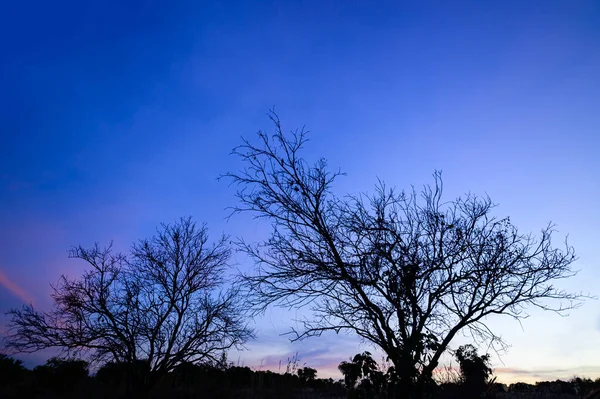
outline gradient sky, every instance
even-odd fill
[[[226,206],[236,204],[232,189],[215,177],[240,166],[229,153],[243,135],[250,138],[259,128],[270,129],[265,111],[275,105],[287,130],[305,125],[313,132],[305,154],[310,159],[323,156],[348,174],[335,187],[341,193],[371,191],[378,177],[399,188],[430,183],[433,170],[442,169],[448,199],[469,191],[488,195],[499,204],[497,215],[510,217],[524,231],[538,232],[549,220],[558,224],[557,243],[567,234],[578,252],[580,275],[561,285],[568,289],[599,294],[600,167],[600,5],[599,1],[389,1],[139,2],[111,1],[3,2],[0,18],[0,299],[2,312],[30,301],[41,308],[49,306],[49,286],[63,273],[77,277],[83,265],[66,257],[69,246],[114,240],[117,247],[126,249],[135,239],[151,235],[158,224],[188,215],[207,223],[214,237],[224,231],[235,236],[262,237],[269,228],[245,215],[226,221]],[[493,364],[501,381],[567,378],[575,375],[600,376],[600,302],[590,301],[566,318],[534,311],[521,325],[508,318],[495,318],[489,322],[513,347]],[[273,309],[255,322],[259,338],[230,360],[258,368],[282,369],[297,351],[301,363],[319,369],[319,376],[340,377],[335,366],[359,351],[371,349],[350,336],[329,335],[292,344],[279,334],[286,332],[297,312]],[[41,354],[28,357],[30,365],[45,358]],[[238,255],[239,268],[249,268],[248,261]]]

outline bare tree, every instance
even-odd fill
[[[224,351],[241,345],[253,335],[245,323],[238,293],[235,288],[223,289],[224,277],[231,253],[224,235],[213,245],[208,245],[208,233],[205,226],[197,227],[191,218],[183,218],[174,224],[162,224],[153,238],[141,240],[134,244],[129,255],[112,253],[111,246],[101,249],[97,244],[91,249],[76,247],[71,250],[70,257],[84,260],[88,267],[80,279],[70,279],[63,275],[52,293],[54,308],[47,312],[39,312],[31,304],[8,312],[12,317],[6,346],[20,352],[33,352],[49,348],[58,348],[70,354],[89,356],[94,360],[130,364],[138,368],[142,366],[154,380],[183,362],[217,361]]]
[[[573,276],[574,249],[565,243],[563,250],[552,247],[553,224],[543,228],[539,237],[519,232],[507,217],[499,219],[491,215],[494,205],[490,199],[469,194],[451,201],[442,200],[442,182],[440,173],[434,173],[435,186],[425,186],[420,195],[415,191],[397,192],[380,182],[374,195],[338,197],[332,193],[332,184],[341,173],[328,171],[326,160],[321,158],[311,165],[300,156],[307,139],[304,129],[284,135],[278,116],[272,113],[275,130],[273,136],[259,130],[257,145],[245,140],[233,151],[244,161],[245,169],[224,175],[238,186],[239,205],[234,208],[234,213],[248,211],[271,222],[273,229],[269,239],[259,243],[240,242],[241,248],[256,261],[256,272],[244,277],[254,297],[253,304],[260,310],[273,303],[285,307],[309,306],[313,317],[303,320],[304,329],[293,332],[295,340],[319,335],[326,331],[351,331],[384,351],[392,363],[401,388],[406,394],[412,389],[414,397],[422,385],[430,380],[441,356],[459,331],[472,334],[475,339],[502,344],[502,339],[487,327],[485,317],[498,314],[508,315],[518,320],[526,316],[526,306],[533,306],[562,313],[578,305],[584,296],[563,291],[553,286],[556,281]]]

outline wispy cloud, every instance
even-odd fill
[[[275,328],[260,332],[260,342],[249,343],[247,351],[232,354],[232,359],[238,359],[238,364],[248,366],[257,370],[269,370],[282,373],[287,371],[289,365],[291,369],[296,361],[295,367],[309,367],[317,369],[319,378],[331,378],[338,379],[343,377],[337,368],[341,361],[347,360],[357,353],[367,350],[371,352],[374,358],[379,361],[381,357],[379,352],[373,348],[362,343],[356,338],[349,336],[342,336],[334,334],[325,334],[318,338],[313,338],[302,341],[294,342],[276,333]]]
[[[581,367],[567,368],[548,368],[526,369],[507,367],[494,368],[494,373],[500,382],[509,383],[517,382],[518,381],[532,383],[538,381],[551,381],[559,379],[563,380],[567,380],[576,376],[590,378],[594,379],[600,376],[600,366],[579,366]]]
[[[0,284],[16,297],[23,301],[27,303],[33,303],[33,296],[23,288],[13,281],[0,269]]]

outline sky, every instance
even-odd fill
[[[205,2],[63,1],[25,1],[4,2],[0,14],[0,312],[31,302],[41,309],[50,307],[50,286],[63,274],[78,277],[84,265],[66,257],[70,246],[114,242],[117,248],[127,249],[134,240],[152,235],[157,225],[188,215],[207,223],[212,236],[265,237],[270,226],[243,215],[227,220],[227,207],[235,205],[234,189],[216,177],[241,166],[230,150],[259,129],[271,129],[266,113],[274,106],[287,130],[306,126],[311,132],[305,154],[308,159],[327,158],[331,167],[348,173],[334,187],[340,193],[372,192],[378,178],[399,189],[431,183],[434,170],[442,170],[447,199],[469,192],[488,195],[499,205],[495,214],[509,217],[523,231],[537,232],[550,221],[556,223],[558,244],[567,234],[578,255],[579,275],[559,285],[568,290],[598,295],[600,208],[600,3],[596,1],[305,1]],[[565,317],[533,310],[522,324],[501,316],[488,322],[512,346],[507,353],[492,358],[500,382],[569,378],[576,374],[600,378],[600,303],[592,299]],[[284,335],[301,311],[272,309],[252,322],[258,336],[243,352],[230,354],[231,361],[259,369],[283,370],[296,353],[300,363],[319,369],[319,376],[341,378],[336,364],[362,350],[375,350],[351,336],[332,334],[292,344]],[[44,361],[46,353],[24,357],[30,365]],[[237,255],[238,268],[249,270],[249,261]]]

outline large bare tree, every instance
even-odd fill
[[[71,279],[63,275],[53,290],[54,308],[43,313],[30,305],[10,311],[11,319],[5,345],[19,352],[32,352],[50,348],[58,348],[69,354],[90,356],[94,360],[142,366],[154,380],[183,362],[218,361],[223,352],[232,347],[243,345],[253,334],[247,326],[237,289],[223,287],[231,251],[224,236],[211,246],[208,242],[208,233],[205,226],[198,227],[190,218],[183,218],[173,224],[162,224],[154,237],[136,242],[128,255],[112,252],[111,246],[101,249],[97,244],[89,250],[80,246],[72,249],[69,256],[85,261],[87,268],[80,279]]]
[[[234,208],[234,213],[248,211],[271,222],[273,227],[270,238],[258,243],[240,242],[242,249],[256,261],[256,272],[245,276],[257,310],[272,304],[288,307],[309,305],[313,316],[303,320],[303,329],[293,332],[295,339],[321,335],[324,331],[351,331],[384,351],[393,365],[400,389],[407,397],[421,395],[422,385],[428,381],[453,338],[461,331],[472,334],[475,339],[502,344],[501,338],[487,327],[486,316],[506,315],[516,319],[526,317],[526,307],[532,306],[561,313],[578,305],[583,295],[565,292],[553,285],[559,280],[573,276],[574,249],[565,243],[562,250],[552,246],[553,225],[545,226],[538,237],[520,232],[508,218],[498,218],[492,215],[494,205],[490,199],[469,194],[451,201],[443,200],[441,174],[434,173],[434,186],[425,186],[422,191],[398,192],[379,183],[374,195],[336,196],[332,191],[332,185],[341,172],[330,172],[324,158],[311,165],[300,156],[307,139],[304,129],[285,135],[277,115],[270,114],[276,130],[272,135],[262,131],[258,132],[258,145],[246,140],[233,151],[244,161],[244,169],[226,175],[238,188],[239,205]]]

